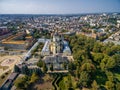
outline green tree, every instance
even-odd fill
[[[109,69],[113,69],[116,65],[115,61],[111,56],[111,59],[110,57],[108,61],[107,59],[106,67]]]
[[[79,78],[80,76],[80,68],[81,67],[77,66],[76,71],[76,77]]]
[[[68,87],[67,85],[68,90],[72,90],[72,81],[70,73],[68,76]]]
[[[46,73],[48,69],[45,63],[43,63],[43,72]]]
[[[22,65],[22,74],[30,75],[29,74],[29,70],[27,66],[28,65],[24,65],[23,67]]]
[[[120,66],[120,54],[116,54],[112,56],[115,61],[116,65],[116,66]]]
[[[101,60],[104,58],[104,54],[100,53],[94,53],[93,56],[93,60],[98,64],[100,64]]]
[[[66,71],[67,67],[67,63],[65,61],[63,64],[63,67]]]
[[[95,64],[93,64],[89,62],[85,62],[81,67],[81,71],[94,72],[96,69],[94,65]]]
[[[87,87],[90,82],[90,76],[89,75],[86,71],[82,71],[80,74],[80,78],[79,81],[80,85],[85,86],[83,87]]]
[[[113,58],[106,55],[105,56],[102,60],[100,66],[102,70],[104,70],[113,69],[116,65],[115,60]]]
[[[97,41],[94,45],[93,52],[100,53],[101,51],[101,49],[102,45],[98,42]]]
[[[105,71],[106,70],[105,63],[103,62],[101,62],[100,65],[102,71]]]
[[[39,80],[39,76],[35,73],[33,73],[31,77],[30,83],[33,83]]]
[[[37,64],[37,66],[41,68],[42,66],[43,68],[43,62],[44,61],[40,60],[39,61]]]
[[[120,90],[120,82],[117,82],[116,86],[116,90]]]
[[[16,83],[14,83],[17,88],[19,89],[23,89],[24,88],[24,84],[25,82],[22,78],[18,78],[15,82]]]
[[[16,65],[14,65],[14,72],[20,72],[19,67]]]
[[[114,80],[114,76],[112,72],[108,71],[106,71],[106,74],[109,81],[114,82],[115,78]]]
[[[53,64],[50,65],[50,70],[53,71]]]
[[[68,66],[68,70],[71,71],[75,69],[75,67],[73,63],[74,62],[69,62]]]
[[[25,89],[23,90],[27,89],[27,88],[29,84],[29,77],[27,76],[25,76],[21,78],[17,78],[15,82],[14,83],[18,90],[19,89]]]
[[[111,81],[106,81],[105,86],[107,90],[115,90],[115,84]]]
[[[99,86],[95,80],[94,80],[91,86],[92,86],[92,90],[98,90]]]

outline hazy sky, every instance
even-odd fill
[[[105,12],[120,12],[120,0],[0,0],[0,14],[67,14],[84,13],[88,13]]]

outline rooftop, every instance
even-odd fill
[[[49,51],[49,47],[50,41],[46,41],[44,46],[42,50],[42,52],[44,52]]]
[[[3,42],[1,43],[3,44],[25,44],[25,41],[5,41]]]
[[[18,74],[19,73],[11,73],[9,77],[8,78],[8,79],[13,80],[15,79]]]

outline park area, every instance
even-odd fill
[[[15,65],[16,63],[20,61],[22,57],[19,55],[20,56],[16,55],[12,55],[14,56],[0,56],[0,70],[5,70],[10,67]],[[5,67],[6,67],[6,68],[5,69]]]

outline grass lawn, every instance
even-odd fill
[[[6,80],[9,75],[10,75],[11,71],[8,72],[4,74],[5,75],[0,76],[0,87],[2,85],[5,80]],[[5,78],[2,78],[3,77]]]
[[[1,69],[5,70],[9,68],[8,66],[1,66],[0,64],[0,69]]]

